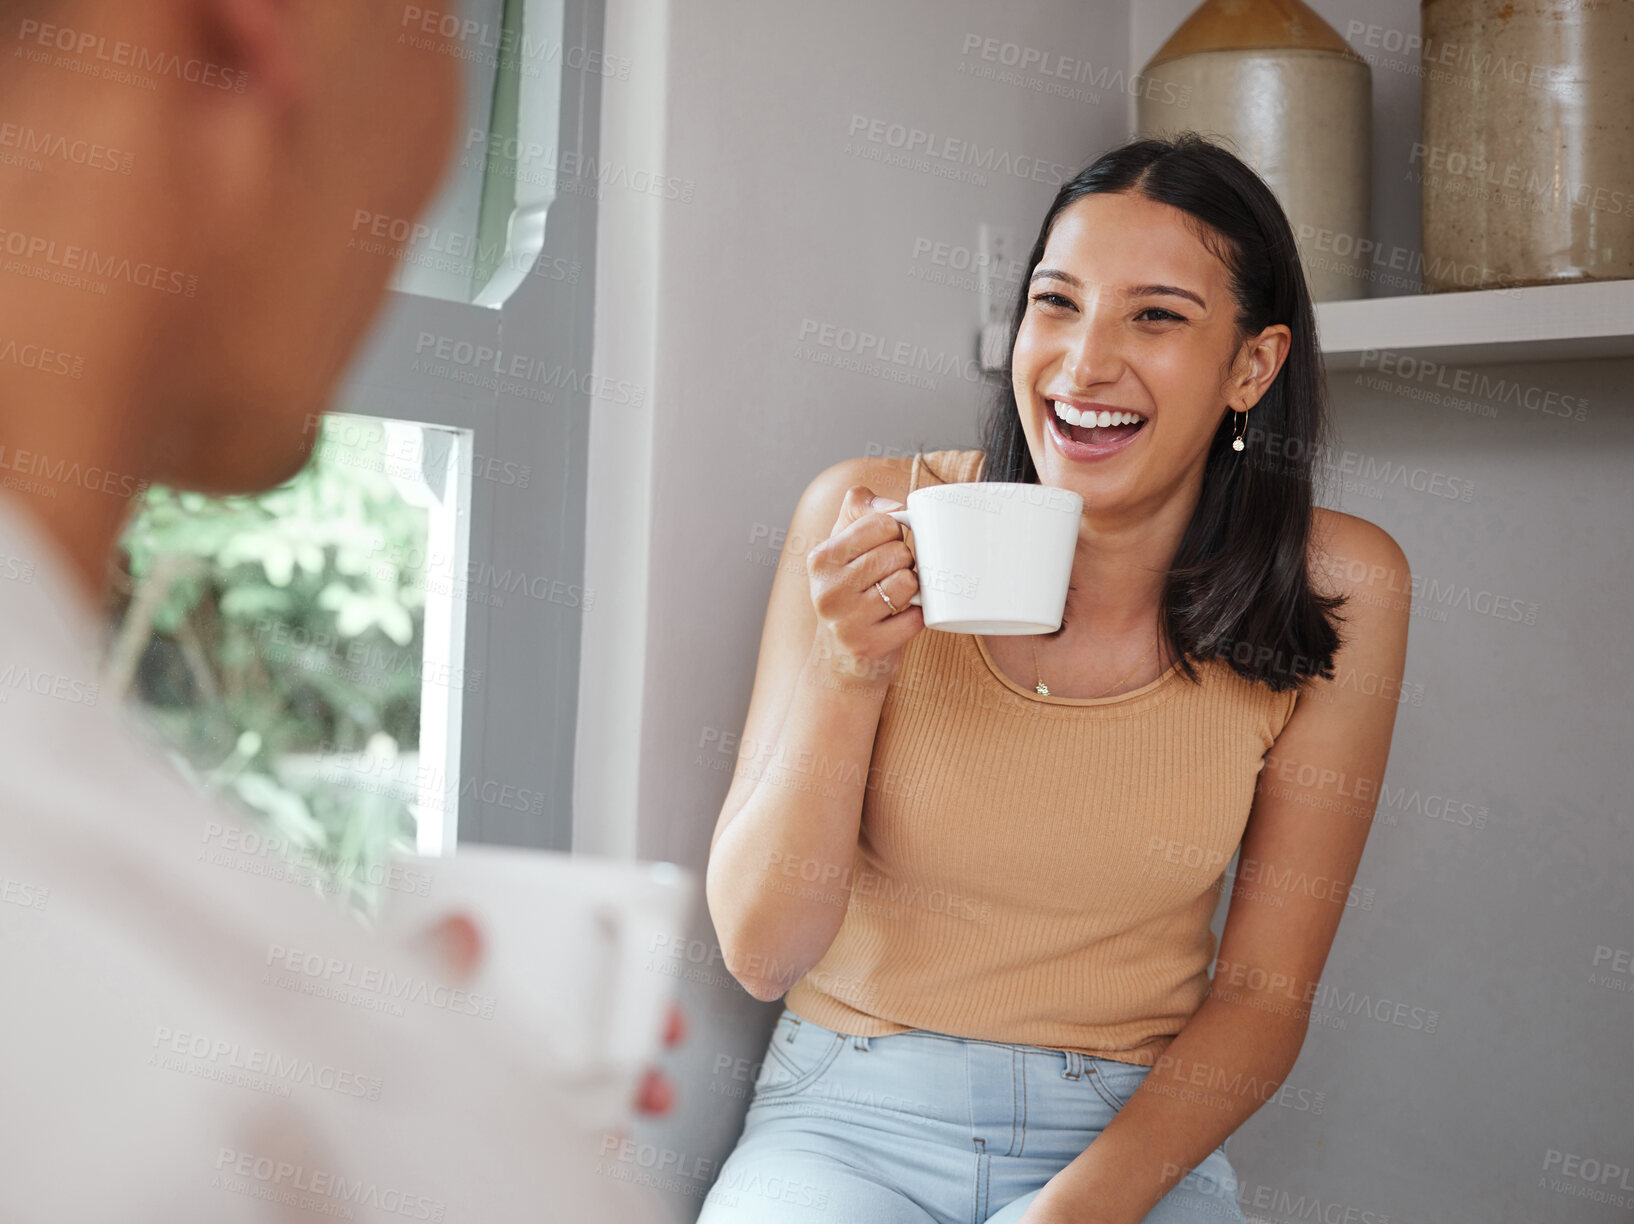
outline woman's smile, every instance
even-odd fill
[[[1145,414],[1096,402],[1045,398],[1047,431],[1056,449],[1067,459],[1074,462],[1088,462],[1106,458],[1121,452],[1148,431],[1149,419]]]

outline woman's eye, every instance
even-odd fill
[[[1159,316],[1152,321],[1184,321],[1184,317],[1162,308],[1152,307],[1141,311],[1137,317],[1143,319],[1149,316]]]
[[[1070,300],[1057,293],[1045,292],[1033,296],[1032,300],[1036,303],[1045,303],[1051,305],[1069,307],[1073,305]]]

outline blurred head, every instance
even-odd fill
[[[1227,657],[1243,674],[1285,686],[1290,676],[1329,664],[1336,639],[1307,580],[1306,550],[1312,516],[1314,462],[1326,434],[1325,387],[1310,298],[1289,223],[1269,186],[1240,159],[1191,133],[1172,140],[1140,139],[1109,151],[1063,186],[1044,218],[1012,316],[1013,338],[1007,379],[983,430],[987,480],[1043,483],[1080,492],[1090,524],[1135,528],[1178,506],[1188,523],[1170,572],[1162,611],[1173,647],[1196,658]],[[1134,413],[1142,422],[1126,438],[1086,434],[1059,420],[1057,402],[1078,410]],[[1232,450],[1233,428],[1245,433],[1246,450]],[[1074,437],[1117,449],[1074,446]]]
[[[91,159],[47,154],[36,171],[0,165],[4,229],[94,253],[106,294],[71,285],[0,276],[0,314],[15,324],[27,295],[29,316],[59,349],[87,356],[82,392],[120,398],[120,462],[148,479],[214,492],[251,492],[285,481],[302,465],[313,440],[307,417],[321,411],[383,300],[396,248],[364,254],[354,244],[376,217],[398,233],[429,202],[448,160],[457,113],[459,58],[400,0],[0,0],[0,102],[7,118],[37,142],[61,135],[76,149],[101,150]]]

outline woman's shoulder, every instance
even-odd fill
[[[960,483],[978,480],[985,465],[985,452],[981,449],[954,448],[923,452],[916,456],[917,463],[916,486],[941,483]]]
[[[1386,530],[1367,520],[1354,515],[1321,507],[1313,507],[1310,549],[1310,570],[1313,583],[1325,594],[1350,592],[1373,585],[1383,585],[1399,593],[1411,590],[1411,576],[1406,556],[1398,543]]]
[[[818,475],[812,483],[826,487],[843,500],[844,492],[852,486],[863,485],[879,495],[903,502],[912,489],[931,484],[964,482],[978,479],[985,455],[981,449],[962,449],[954,448],[880,456],[859,456],[838,461]]]
[[[810,492],[824,501],[832,501],[837,507],[851,487],[861,485],[881,496],[903,501],[910,486],[914,456],[858,456],[837,461],[815,476],[810,483]]]

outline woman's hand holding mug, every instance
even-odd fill
[[[814,648],[827,667],[837,675],[881,682],[880,695],[900,664],[902,648],[925,628],[922,608],[909,602],[919,589],[913,554],[903,538],[900,526],[887,511],[902,509],[902,503],[876,495],[867,486],[857,485],[849,488],[830,536],[811,550],[807,558],[812,603],[819,621]]]

